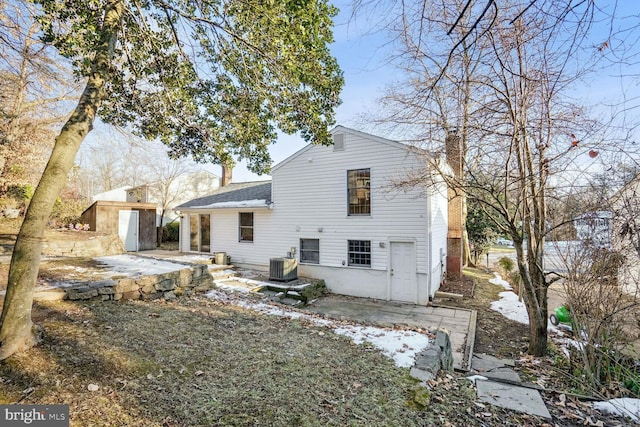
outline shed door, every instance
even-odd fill
[[[138,251],[138,232],[139,222],[138,211],[121,210],[119,213],[119,236],[123,243],[126,251]]]
[[[415,303],[417,302],[417,286],[415,264],[415,244],[412,242],[391,242],[391,249],[390,294],[390,300]]]

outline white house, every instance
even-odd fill
[[[324,279],[331,292],[354,296],[425,304],[435,293],[444,277],[447,246],[447,198],[445,184],[401,189],[393,184],[413,170],[424,170],[427,166],[424,155],[403,144],[339,126],[332,130],[334,146],[307,145],[272,169],[272,181],[234,184],[221,188],[209,196],[193,200],[177,207],[182,215],[180,239],[180,250],[186,252],[226,252],[234,265],[268,269],[270,258],[290,256],[298,260],[298,275]]]
[[[640,294],[640,174],[631,180],[608,201],[612,210],[611,231],[611,241],[613,249],[624,256],[623,262],[618,271],[618,283],[623,291],[636,297]]]
[[[114,189],[97,194],[92,197],[92,202],[99,201],[127,201],[127,191],[131,189],[131,186],[123,186]]]
[[[572,219],[578,240],[591,243],[591,244],[602,247],[610,247],[611,243],[611,227],[612,211],[591,211]]]

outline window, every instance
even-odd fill
[[[253,212],[243,212],[239,214],[239,242],[253,242]]]
[[[354,240],[348,240],[348,257],[350,266],[356,266],[371,267],[371,248],[370,241]]]
[[[319,239],[300,239],[300,262],[303,263],[319,264]]]
[[[348,215],[370,215],[371,211],[370,200],[370,169],[348,170]]]

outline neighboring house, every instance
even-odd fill
[[[612,211],[594,211],[592,212],[588,212],[573,219],[574,228],[576,229],[576,235],[578,239],[584,242],[588,242],[598,247],[611,247],[611,227]]]
[[[640,291],[640,177],[636,176],[611,198],[610,203],[613,212],[612,219],[612,246],[614,250],[624,255],[624,261],[622,266],[619,270],[618,279],[621,289],[632,295],[638,295]]]
[[[220,187],[220,178],[215,174],[205,171],[196,172],[167,177],[166,179],[134,187],[128,188],[126,192],[126,201],[130,202],[151,203],[155,203],[157,207],[156,226],[165,225],[179,219],[179,215],[175,211],[175,207],[192,199],[207,195],[214,191]]]
[[[177,207],[182,215],[180,239],[180,250],[186,252],[226,252],[234,265],[268,269],[271,258],[290,256],[298,259],[298,275],[324,279],[329,289],[335,293],[424,304],[431,299],[443,280],[447,250],[447,196],[444,184],[429,187],[397,188],[392,183],[405,177],[409,171],[427,168],[424,155],[403,144],[340,126],[332,130],[334,146],[307,145],[272,169],[272,181],[234,184],[222,188],[208,196],[190,201]]]
[[[123,186],[118,188],[117,188],[97,194],[92,197],[92,201],[120,201],[124,202],[127,201],[127,190],[131,189],[131,186]]]

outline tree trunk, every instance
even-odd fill
[[[524,241],[516,234],[513,236],[518,270],[522,284],[522,297],[524,301],[529,319],[529,339],[528,354],[540,357],[545,355],[547,347],[547,319],[548,315],[547,302],[547,285],[541,265],[542,253],[536,250],[536,245],[531,238]],[[528,252],[525,256],[525,250]]]
[[[529,339],[528,354],[538,357],[542,357],[546,354],[547,346],[547,318],[540,318],[540,316],[535,316],[529,319]]]
[[[110,70],[110,60],[117,36],[123,9],[122,0],[116,0],[107,6],[104,22],[101,31],[101,39],[94,58],[91,73],[76,108],[56,139],[51,156],[28,208],[13,251],[3,309],[0,319],[0,360],[30,348],[38,342],[37,331],[31,319],[33,293],[39,268],[44,230],[56,198],[65,185],[68,174],[72,166],[77,152],[83,140],[92,128],[96,113],[104,96],[104,84]]]

